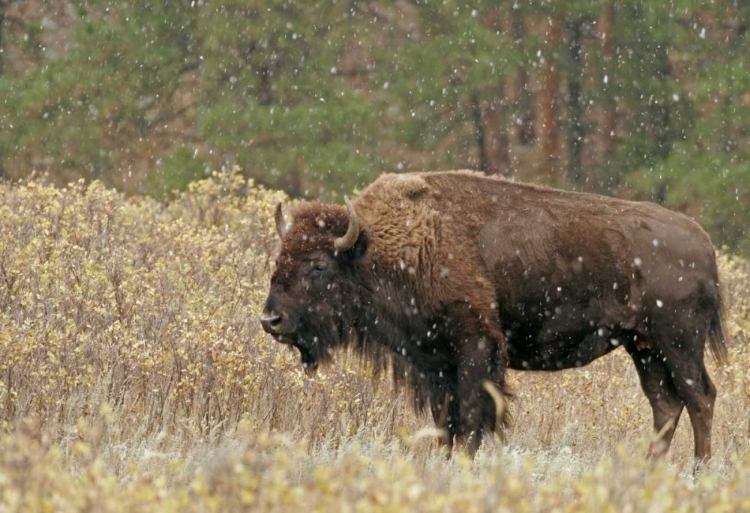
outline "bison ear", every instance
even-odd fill
[[[356,258],[364,257],[367,253],[368,247],[368,243],[369,239],[366,231],[362,231],[360,235],[352,250]]]
[[[361,232],[354,244],[350,249],[337,252],[339,257],[351,260],[357,260],[365,256],[366,256],[369,244],[369,238],[366,230]]]

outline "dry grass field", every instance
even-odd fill
[[[719,391],[714,428],[714,458],[697,479],[692,476],[692,433],[685,413],[667,461],[652,464],[644,458],[651,435],[651,413],[627,354],[621,350],[582,369],[557,373],[511,373],[510,380],[518,399],[510,406],[516,421],[505,445],[485,443],[473,465],[460,456],[448,462],[436,452],[430,419],[413,414],[408,395],[393,389],[387,376],[373,378],[371,371],[344,353],[314,378],[303,374],[297,355],[263,335],[258,320],[277,243],[271,215],[281,193],[263,191],[230,172],[200,182],[166,206],[147,199],[128,199],[97,184],[55,189],[36,182],[0,186],[0,511],[279,511],[304,508],[319,511],[750,511],[750,265],[737,257],[720,256],[723,285],[729,305],[730,364],[722,369],[708,362]]]

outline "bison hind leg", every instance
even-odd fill
[[[662,458],[668,451],[682,411],[684,406],[679,394],[673,383],[671,374],[665,366],[660,351],[652,349],[645,349],[635,343],[625,345],[634,363],[638,374],[642,389],[652,408],[653,418],[654,436],[649,448],[649,457]],[[654,345],[649,342],[649,346]]]
[[[676,423],[683,404],[689,415],[694,437],[696,465],[699,465],[711,458],[711,436],[714,408],[717,392],[706,370],[704,362],[704,345],[708,335],[710,320],[706,312],[698,310],[676,321],[665,313],[663,317],[654,316],[651,332],[654,350],[641,351],[635,357],[648,353],[653,355],[653,359],[663,366],[664,384],[669,384],[669,389],[663,386],[659,388],[669,390],[672,411]],[[662,398],[660,404],[665,404]]]
[[[703,361],[703,355],[699,343],[696,339],[692,344],[688,342],[683,342],[663,348],[664,363],[671,375],[673,384],[688,412],[693,430],[696,468],[711,458],[711,436],[714,407],[717,391],[708,374]]]

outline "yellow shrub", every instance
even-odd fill
[[[722,253],[719,258],[724,292],[729,307],[727,321],[731,361],[724,369],[710,368],[719,390],[714,427],[715,461],[697,484],[680,473],[691,464],[692,437],[686,417],[678,430],[669,464],[650,467],[642,457],[651,433],[651,414],[628,357],[621,350],[581,370],[553,373],[510,373],[518,399],[511,407],[516,420],[507,449],[487,444],[473,469],[460,459],[448,465],[433,449],[432,440],[413,435],[430,422],[411,413],[410,400],[347,354],[338,355],[334,365],[310,379],[303,373],[296,354],[263,335],[258,322],[278,241],[271,217],[283,194],[262,189],[231,171],[196,183],[166,206],[146,198],[127,198],[96,183],[57,189],[37,183],[0,185],[0,420],[0,505],[8,510],[197,510],[314,508],[327,511],[343,504],[362,510],[389,508],[432,510],[641,510],[748,509],[747,453],[750,355],[750,272],[748,262]]]

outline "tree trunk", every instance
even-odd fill
[[[542,65],[542,82],[539,100],[540,120],[538,132],[544,165],[542,173],[560,181],[561,176],[561,163],[562,151],[558,116],[559,76],[559,60],[557,54],[561,41],[561,20],[559,16],[549,18],[549,24],[546,36],[544,55],[544,61]]]
[[[476,90],[472,96],[472,107],[477,145],[480,156],[480,164],[484,172],[489,175],[497,174],[506,176],[510,174],[511,166],[510,151],[507,126],[508,122],[508,102],[506,96],[505,79],[498,79],[497,85],[489,90],[489,100],[481,100]],[[502,4],[498,3],[495,7],[488,10],[482,22],[487,29],[498,32],[503,30],[503,13]]]
[[[733,153],[737,148],[737,144],[734,138],[734,126],[731,113],[733,106],[733,99],[730,93],[725,93],[721,95],[721,116],[719,132],[719,150],[724,153]],[[741,44],[750,26],[750,22],[747,18],[743,17],[743,10],[739,9],[739,5],[735,2],[735,12],[736,18],[729,43],[729,54],[736,54],[741,51]]]
[[[601,40],[602,38],[603,70],[603,95],[602,132],[603,138],[605,166],[610,166],[615,156],[616,148],[616,102],[614,96],[609,88],[609,83],[614,80],[613,74],[615,69],[616,59],[614,40],[615,8],[614,1],[611,0],[604,5],[604,12],[600,22]]]
[[[508,104],[505,94],[505,81],[500,81],[493,98],[485,110],[483,109],[484,115],[483,126],[485,138],[485,148],[487,160],[486,174],[498,174],[504,176],[509,176],[511,172],[510,143],[507,126],[508,122]]]
[[[295,165],[284,174],[279,182],[282,190],[288,194],[292,198],[297,198],[302,197],[303,192],[300,169],[304,166],[303,162],[298,160]]]
[[[483,124],[481,104],[477,92],[472,92],[471,97],[472,119],[474,124],[475,136],[480,163],[479,167],[483,172],[487,173],[489,168],[487,153],[486,142]]]
[[[4,50],[4,43],[5,15],[7,5],[4,1],[0,1],[0,76],[2,76],[4,72],[4,59],[5,55]],[[5,173],[4,166],[4,155],[0,154],[0,181],[4,178]]]
[[[651,106],[650,111],[651,122],[654,133],[654,142],[656,156],[661,159],[666,159],[671,153],[672,136],[670,124],[671,116],[671,111],[669,103],[670,99],[665,95],[656,100]],[[666,44],[663,43],[657,47],[656,51],[657,67],[657,77],[660,83],[668,80],[671,73],[671,66],[670,66]]]
[[[733,138],[733,129],[731,117],[732,103],[732,99],[730,95],[726,93],[722,95],[721,104],[721,115],[719,133],[719,150],[724,153],[732,153],[736,148],[736,144]]]
[[[4,40],[5,18],[5,14],[6,6],[5,2],[0,1],[0,77],[4,72],[4,56],[5,58],[4,49]]]
[[[522,64],[517,68],[515,83],[514,102],[516,106],[517,113],[516,118],[516,136],[519,143],[523,145],[531,144],[535,138],[535,128],[534,124],[535,120],[529,77],[529,73],[526,65]],[[525,27],[522,13],[519,8],[512,8],[510,16],[511,31],[514,43],[518,47],[522,47],[525,36]]]
[[[583,18],[576,18],[566,22],[566,28],[568,43],[567,89],[567,131],[568,161],[567,179],[570,184],[581,186],[583,182],[582,155],[584,131],[583,120],[583,107],[581,103],[582,83],[582,58],[581,37],[583,22]]]
[[[270,70],[268,66],[264,65],[261,65],[256,68],[255,72],[258,80],[256,91],[256,97],[258,104],[264,106],[272,104],[272,96],[270,74]]]

